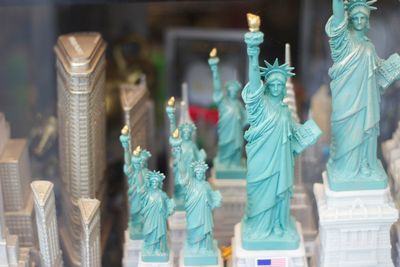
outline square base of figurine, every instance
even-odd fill
[[[130,239],[128,230],[126,230],[125,233],[124,253],[123,256],[123,267],[137,266],[139,261],[139,254],[141,250],[142,242],[144,241],[140,240]]]
[[[151,258],[144,256],[146,257],[143,257],[141,251],[139,254],[139,262],[138,267],[172,267],[174,266],[173,261],[174,256],[172,251],[169,253],[169,257],[167,257],[165,261],[161,262],[156,260],[160,259],[156,257],[153,259],[156,261],[146,261],[150,259]]]
[[[187,248],[187,244],[185,241],[185,245],[183,251],[184,265],[187,266],[216,266],[218,263],[219,252],[218,245],[217,241],[214,240],[213,244],[214,246],[213,250],[211,253],[205,254],[194,253],[190,253]]]
[[[364,190],[385,189],[388,184],[388,180],[387,175],[384,169],[380,160],[378,160],[378,164],[377,168],[368,175],[359,174],[358,176],[351,179],[346,179],[348,177],[338,178],[334,171],[330,167],[327,163],[327,171],[329,178],[328,180],[331,191],[343,191]]]
[[[270,234],[267,239],[251,239],[247,238],[248,236],[243,233],[244,229],[242,226],[242,245],[244,249],[249,250],[293,250],[298,248],[300,244],[300,239],[299,234],[297,231],[296,224],[292,216],[289,220],[288,230],[283,233],[283,235],[278,235],[274,233]],[[241,225],[243,226],[243,222]]]
[[[302,232],[300,223],[296,223],[297,232],[299,233],[300,239],[299,245],[297,249],[289,250],[247,250],[242,247],[242,238],[241,234],[242,232],[240,223],[235,226],[235,234],[232,240],[232,267],[248,267],[269,266],[266,264],[271,264],[280,263],[280,266],[293,267],[308,267],[305,253],[304,242],[302,236]]]
[[[326,174],[324,172],[323,179],[324,184],[314,184],[314,193],[316,200],[319,216],[319,234],[316,252],[315,262],[317,266],[329,267],[338,266],[393,266],[391,256],[390,229],[392,225],[398,218],[398,213],[391,198],[389,188],[373,190],[343,191],[339,192],[331,190]]]
[[[215,175],[213,176],[219,179],[245,179],[247,171],[246,164],[245,160],[243,158],[240,165],[237,165],[227,166],[219,162],[218,158],[215,158],[213,162],[213,168]]]
[[[293,189],[293,196],[291,202],[290,213],[297,221],[301,223],[304,241],[306,252],[307,257],[311,257],[314,253],[315,241],[318,231],[316,226],[316,222],[314,214],[313,206],[309,196],[304,187],[305,186],[295,185]]]
[[[184,250],[181,250],[180,254],[179,263],[179,267],[188,267],[186,266],[195,267],[223,267],[224,265],[223,259],[222,258],[221,253],[217,246],[217,244],[215,241],[216,249],[216,253],[217,251],[216,257],[216,261],[214,261],[212,262],[216,264],[208,264],[208,262],[206,260],[205,262],[201,261],[201,256],[199,256],[193,255],[193,259],[196,261],[190,262],[185,261]],[[197,259],[194,258],[196,257]]]

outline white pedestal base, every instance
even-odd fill
[[[326,175],[324,171],[323,176],[323,184],[315,184],[314,189],[319,215],[319,242],[317,250],[316,261],[317,266],[329,267],[350,266],[361,266],[365,267],[370,266],[393,266],[391,258],[390,227],[398,219],[398,212],[395,208],[389,192],[389,188],[382,190],[367,190],[339,192],[330,190]]]
[[[217,179],[212,176],[209,181],[213,189],[220,191],[223,198],[221,207],[214,210],[214,220],[215,224],[214,235],[215,238],[221,246],[228,246],[230,243],[234,233],[233,231],[234,225],[238,223],[242,218],[244,213],[246,202],[246,180],[230,179]]]
[[[291,213],[296,220],[301,223],[302,230],[304,239],[304,243],[307,257],[311,257],[314,255],[315,241],[318,232],[316,226],[315,218],[312,205],[309,196],[306,191],[302,184],[300,187],[295,185],[294,190],[293,197],[291,203]]]
[[[142,242],[142,240],[131,240],[129,237],[129,232],[127,229],[125,232],[125,236],[124,251],[122,263],[123,267],[129,267],[138,266],[139,260],[139,254],[141,250]]]
[[[224,267],[224,262],[223,262],[220,250],[218,252],[218,264],[216,265],[191,265],[189,266],[184,264],[184,260],[183,249],[181,249],[179,256],[179,267]]]
[[[176,211],[173,215],[168,218],[169,235],[170,239],[170,244],[171,244],[170,248],[174,253],[174,261],[175,265],[177,265],[179,260],[179,253],[182,248],[183,248],[185,239],[186,239],[186,213],[183,211]]]
[[[174,267],[173,258],[174,260],[174,254],[171,250],[168,262],[161,262],[163,263],[157,262],[143,262],[141,257],[141,253],[139,253],[139,263],[137,266],[140,267]],[[132,267],[133,267],[136,265],[132,265]]]
[[[232,241],[232,267],[257,267],[257,260],[277,259],[276,260],[280,259],[286,262],[286,267],[306,267],[308,266],[305,253],[304,242],[300,223],[296,222],[296,226],[301,239],[299,248],[295,250],[257,250],[252,251],[243,249],[241,239],[241,225],[237,224],[235,227],[235,235]]]

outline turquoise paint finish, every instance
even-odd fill
[[[244,179],[246,170],[244,160],[242,159],[243,145],[243,129],[247,123],[245,110],[239,98],[239,92],[241,91],[242,85],[237,81],[227,81],[225,84],[225,90],[223,90],[220,75],[218,68],[219,58],[217,57],[211,57],[208,61],[212,73],[214,89],[213,99],[217,106],[219,114],[218,127],[218,147],[217,156],[214,160],[217,164],[214,166],[216,170],[216,178],[239,179]]]
[[[169,249],[167,239],[167,219],[174,211],[175,207],[175,203],[173,199],[169,199],[166,193],[162,191],[162,185],[165,178],[164,174],[154,171],[148,171],[146,178],[146,182],[139,192],[140,196],[140,201],[141,207],[140,212],[143,218],[143,245],[141,250],[142,260],[145,262],[167,262],[169,259]]]
[[[265,61],[267,68],[259,67],[259,46],[263,41],[263,33],[259,31],[253,31],[245,34],[249,64],[249,81],[242,92],[242,96],[247,114],[247,119],[250,125],[249,129],[245,132],[247,160],[247,204],[245,214],[242,220],[242,244],[245,249],[252,250],[279,249],[293,249],[298,247],[300,238],[290,215],[290,200],[292,196],[293,188],[295,155],[299,154],[307,147],[314,143],[322,132],[313,121],[309,121],[302,125],[294,121],[287,105],[283,103],[286,89],[286,82],[289,76],[293,76],[292,69],[287,64],[279,65],[277,59],[273,65]]]
[[[172,151],[173,164],[174,184],[174,198],[177,204],[177,210],[184,210],[183,202],[184,194],[184,189],[182,186],[181,177],[190,175],[190,167],[193,161],[206,160],[206,154],[203,149],[199,149],[193,141],[193,134],[197,127],[192,123],[182,123],[177,129],[176,121],[175,108],[171,106],[167,106],[166,111],[170,124],[170,131],[171,135],[170,139],[170,143]],[[179,139],[174,140],[173,134],[178,128]],[[174,142],[180,143],[175,145]]]
[[[130,148],[130,139],[128,135],[121,134],[120,139],[121,144],[124,150],[124,173],[127,177],[128,189],[129,217],[128,227],[130,239],[135,240],[142,239],[142,234],[143,220],[140,214],[140,199],[138,191],[142,184],[142,159],[138,156],[132,155]]]
[[[400,78],[400,58],[398,54],[394,54],[387,60],[383,60],[378,57],[373,44],[366,35],[369,28],[369,20],[370,12],[376,8],[372,6],[373,1],[353,0],[346,4],[341,0],[333,0],[333,15],[326,24],[326,32],[329,38],[333,64],[328,73],[332,80],[330,85],[332,94],[332,109],[331,122],[332,136],[330,152],[330,157],[327,164],[328,179],[331,189],[336,191],[382,189],[387,187],[387,176],[377,155],[377,140],[379,133],[380,109],[380,94],[384,92],[387,87]]]
[[[231,179],[240,180],[245,179],[247,171],[246,167],[246,163],[245,159],[242,159],[240,165],[232,165],[228,166],[219,162],[218,157],[215,157],[213,161],[214,171],[215,169],[215,175],[217,179]]]
[[[186,236],[187,234],[184,247],[184,261],[186,266],[195,265],[216,265],[218,262],[218,248],[213,233],[214,226],[213,219],[213,209],[221,206],[222,197],[219,191],[213,191],[210,185],[206,180],[206,170],[208,169],[208,165],[202,160],[191,163],[191,170],[192,176],[185,177],[184,181],[185,191],[185,198],[184,205],[186,213]]]

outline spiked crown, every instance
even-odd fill
[[[377,8],[372,5],[378,1],[376,0],[369,0],[371,1],[363,0],[348,0],[346,4],[346,8],[349,14],[351,14],[355,9],[360,7],[365,9],[368,13],[372,10],[376,10]]]
[[[266,68],[264,67],[260,67],[261,75],[263,75],[265,78],[266,81],[270,75],[274,73],[278,73],[282,74],[286,78],[296,75],[290,71],[294,70],[294,68],[289,66],[287,63],[280,65],[278,59],[276,59],[274,63],[272,65],[266,61],[263,62],[265,62]]]
[[[196,161],[191,164],[191,165],[193,172],[201,171],[204,172],[208,169],[208,165],[202,160],[198,161]]]
[[[156,181],[160,183],[165,179],[165,175],[162,173],[158,171],[149,171],[147,175],[147,177],[148,181],[153,182],[151,181]]]
[[[140,155],[141,158],[145,160],[149,159],[152,155],[151,154],[148,150],[144,149],[142,149]]]

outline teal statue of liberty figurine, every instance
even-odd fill
[[[179,128],[177,128],[172,134],[169,139],[169,141],[171,148],[172,163],[172,167],[174,178],[174,199],[178,210],[184,210],[184,188],[183,181],[189,174],[182,158],[182,151],[181,147],[182,143],[182,139],[180,137]]]
[[[241,227],[242,245],[244,249],[255,250],[298,249],[300,238],[294,220],[290,214],[290,200],[292,196],[293,186],[295,156],[302,152],[305,148],[314,143],[321,133],[317,125],[311,120],[302,125],[295,122],[288,107],[283,101],[286,89],[286,84],[288,77],[293,76],[292,69],[287,64],[279,65],[278,60],[272,65],[265,61],[266,67],[259,67],[259,56],[260,50],[259,46],[263,41],[263,33],[259,31],[260,20],[258,16],[247,14],[250,31],[245,34],[249,64],[249,81],[242,92],[242,96],[245,106],[250,127],[245,133],[247,160],[247,204]]]
[[[141,252],[141,257],[144,262],[168,262],[169,258],[169,251],[167,233],[167,219],[174,212],[175,204],[173,199],[169,199],[166,193],[162,191],[162,184],[165,177],[162,173],[155,171],[148,171],[144,188],[140,192],[141,202],[141,207],[140,211],[143,218],[143,244]]]
[[[332,109],[331,122],[332,136],[329,160],[327,164],[328,181],[331,189],[336,191],[378,189],[387,188],[387,176],[377,156],[377,140],[379,133],[380,109],[380,94],[384,92],[387,87],[400,78],[400,58],[398,54],[394,54],[387,60],[382,60],[377,56],[374,45],[366,35],[370,27],[369,20],[371,11],[377,8],[371,5],[377,1],[355,0],[344,1],[342,0],[332,0],[333,6],[333,15],[326,24],[326,32],[328,36],[333,64],[328,73],[332,80],[330,86],[332,94]]]
[[[215,47],[210,53],[210,57],[208,61],[212,73],[214,89],[213,99],[217,106],[219,115],[218,124],[218,149],[217,156],[214,161],[214,165],[216,173],[216,178],[244,179],[246,171],[245,167],[245,163],[242,158],[243,148],[243,128],[247,125],[245,109],[239,98],[238,92],[241,90],[242,86],[238,81],[227,81],[225,84],[225,93],[222,87],[221,80],[218,68],[219,59],[217,56],[217,51]]]
[[[181,142],[179,151],[171,151],[179,153],[179,155],[175,153],[175,156],[179,156],[181,159],[179,163],[179,173],[177,168],[174,169],[174,180],[176,180],[174,183],[174,197],[179,205],[176,207],[180,210],[183,210],[183,191],[182,193],[183,188],[180,186],[181,182],[179,180],[181,176],[186,176],[190,174],[190,166],[193,161],[204,160],[206,159],[206,154],[203,149],[199,149],[192,139],[192,135],[196,128],[194,124],[190,122],[183,123],[177,127],[175,112],[175,100],[173,96],[167,101],[166,113],[170,123],[170,135],[172,136],[176,130],[179,129],[178,132]],[[175,161],[177,165],[179,161]],[[170,141],[174,141],[171,138]],[[173,149],[173,144],[171,144],[171,145]]]
[[[213,234],[214,223],[213,222],[213,209],[221,206],[222,197],[219,191],[213,191],[210,185],[206,180],[206,172],[209,166],[202,160],[200,161],[196,161],[191,164],[192,176],[186,177],[183,180],[185,188],[185,206],[187,226],[186,239],[184,247],[184,262],[185,266],[217,265],[219,256],[217,243],[214,239]]]
[[[140,213],[140,200],[139,191],[142,185],[141,173],[142,169],[142,160],[140,156],[141,151],[139,146],[134,150],[132,155],[130,149],[130,143],[129,130],[127,126],[122,129],[120,137],[120,141],[124,150],[124,173],[127,177],[128,191],[129,217],[128,227],[130,239],[134,240],[138,240],[142,239],[142,217]]]

